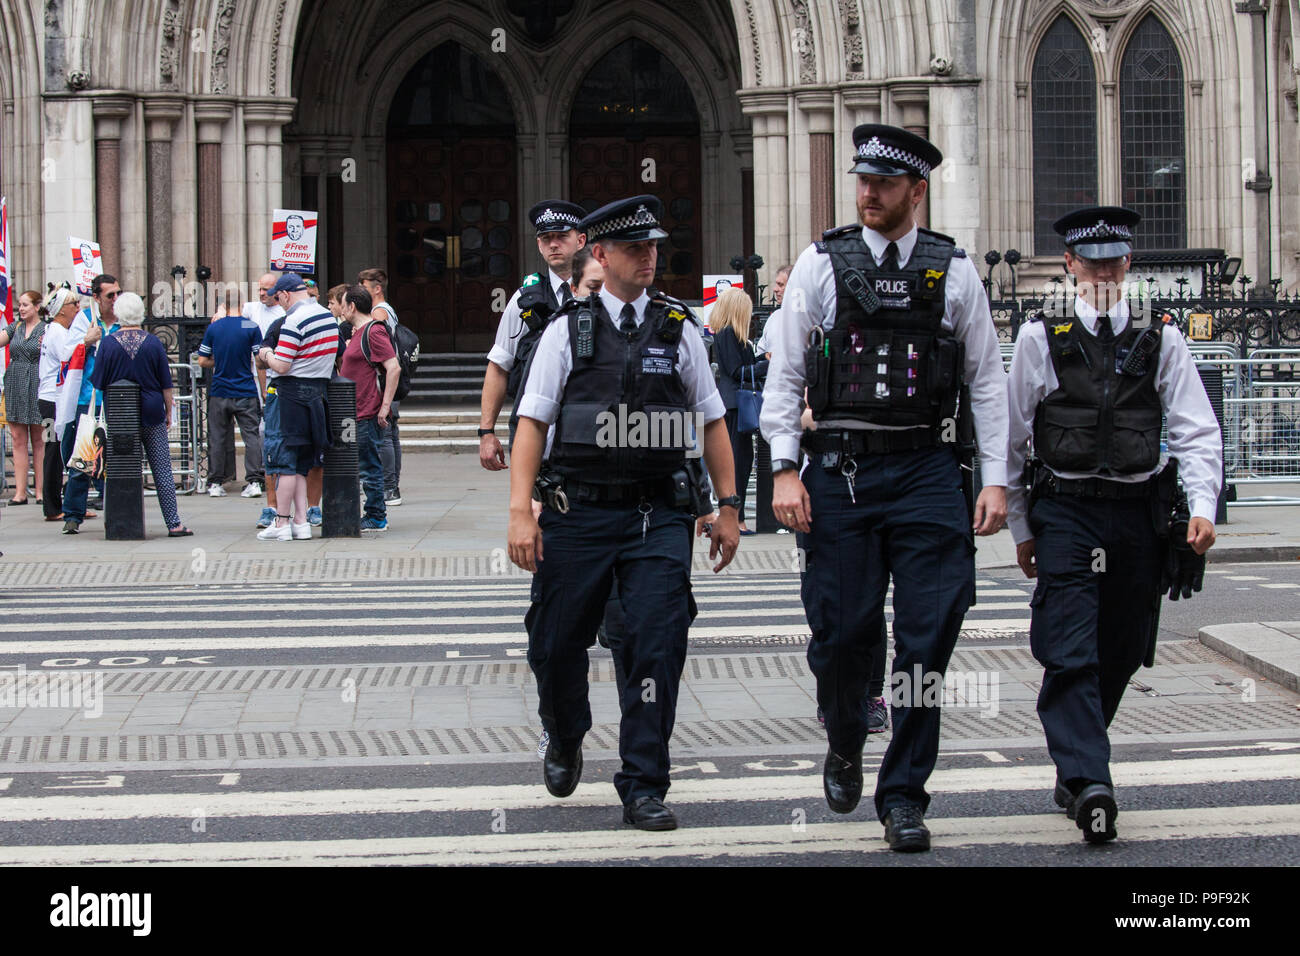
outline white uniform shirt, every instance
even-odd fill
[[[513,295],[509,301],[499,323],[494,344],[486,357],[508,373],[514,365],[519,341],[526,330],[518,303],[523,289],[521,286]],[[549,269],[548,274],[556,301],[562,305],[564,298],[560,288],[568,282]]]
[[[1174,326],[1164,324],[1155,385],[1166,418],[1169,454],[1179,460],[1179,472],[1188,496],[1191,516],[1214,521],[1222,477],[1222,446],[1218,423],[1183,337]],[[1051,360],[1044,322],[1035,321],[1021,325],[1010,370],[1009,397],[1010,414],[1008,468],[1008,525],[1017,544],[1033,538],[1028,522],[1026,494],[1021,478],[1038,404],[1060,385]],[[1074,312],[1088,333],[1095,334],[1098,311],[1081,298],[1076,298]],[[1111,311],[1111,326],[1117,338],[1128,326],[1128,302],[1120,301]],[[1106,475],[1107,480],[1130,482],[1146,481],[1159,468],[1129,475]],[[1072,480],[1096,477],[1094,472],[1052,471],[1060,477]]]
[[[762,332],[755,346],[755,350],[758,358],[762,358],[774,349],[775,335],[779,327],[778,323],[781,312],[780,306],[767,316]]]
[[[531,368],[518,407],[520,417],[529,417],[551,426],[558,418],[561,399],[573,364],[568,321],[553,321],[547,326],[536,347]],[[726,410],[715,383],[702,338],[684,329],[677,352],[677,369],[685,388],[688,412],[701,414],[705,424],[725,417]],[[624,302],[602,288],[600,297],[609,320],[617,330]],[[643,292],[633,303],[638,328],[642,325],[650,298]],[[549,457],[554,430],[549,431],[544,457]]]
[[[764,390],[764,401],[760,421],[762,434],[771,447],[771,458],[797,461],[801,436],[800,409],[806,383],[805,354],[810,331],[819,323],[827,332],[834,327],[838,308],[832,258],[811,245],[798,257],[783,296],[781,311],[773,315],[766,327],[772,358]],[[1006,381],[988,301],[974,265],[966,257],[953,257],[945,282],[945,311],[940,325],[965,344],[965,380],[970,387],[984,485],[1006,486],[1007,409],[1006,404]],[[883,261],[889,239],[863,226],[863,237],[878,265]],[[897,241],[899,267],[906,267],[918,239],[915,227]],[[896,428],[849,420],[820,420],[819,428],[867,429]]]

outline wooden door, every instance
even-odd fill
[[[650,135],[632,142],[622,137],[585,136],[574,138],[571,151],[571,198],[589,211],[616,199],[644,193],[655,195],[663,203],[662,226],[670,237],[660,243],[656,287],[678,298],[696,300],[700,299],[703,272],[701,227],[700,148],[697,137]],[[647,182],[642,179],[646,159],[653,160],[654,182]],[[711,271],[728,271],[719,264]]]
[[[455,139],[390,141],[388,192],[390,298],[401,319],[419,334],[423,351],[485,351],[492,345],[499,314],[492,309],[495,289],[503,288],[507,297],[519,283],[516,262],[518,211],[516,207],[515,142],[508,138],[468,137]]]

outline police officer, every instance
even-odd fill
[[[480,462],[486,470],[502,470],[506,468],[504,448],[495,433],[496,422],[506,397],[516,399],[527,362],[550,316],[565,302],[572,298],[569,282],[574,255],[586,240],[577,227],[585,212],[580,206],[563,200],[553,199],[540,201],[528,211],[528,219],[535,226],[538,251],[547,262],[548,269],[528,275],[508,303],[499,324],[494,344],[489,353],[481,401],[481,422],[478,430]]]
[[[701,423],[702,452],[720,502],[710,552],[719,571],[733,558],[739,538],[734,478],[723,410],[694,315],[682,302],[647,292],[656,270],[660,204],[653,196],[637,196],[596,209],[580,225],[605,273],[601,292],[563,306],[540,339],[518,410],[507,544],[513,563],[535,574],[527,621],[530,663],[536,676],[540,719],[550,738],[543,765],[544,785],[556,797],[572,794],[582,774],[582,740],[590,725],[587,649],[616,579],[625,617],[623,640],[611,651],[622,657],[621,768],[613,780],[624,807],[624,821],[645,830],[675,829],[675,816],[662,802],[669,785],[669,743],[692,610],[690,582],[692,512],[684,498],[690,483],[684,472],[690,422]],[[548,506],[537,522],[529,505],[544,452],[567,498],[567,513]],[[644,426],[651,411],[659,424],[656,441]],[[556,424],[550,449],[545,448],[548,426]]]
[[[880,769],[874,801],[890,847],[901,852],[929,849],[925,782],[937,759],[940,711],[919,685],[941,681],[974,592],[973,538],[997,532],[1005,517],[1006,391],[994,326],[977,271],[951,238],[916,226],[913,209],[926,195],[930,173],[942,160],[941,152],[922,137],[896,127],[873,124],[855,128],[858,224],[830,230],[800,255],[785,290],[760,423],[774,462],[773,509],[778,520],[808,536],[802,595],[812,634],[808,655],[829,740],[823,787],[832,811],[851,813],[863,793],[861,751],[868,731],[864,700],[873,648],[883,636],[883,604],[890,575],[895,580],[893,734]],[[976,503],[964,499],[957,447],[958,418],[974,413],[985,485]],[[810,461],[802,480],[795,465],[801,443],[800,404],[806,386],[816,429],[801,436]],[[959,407],[963,378],[969,385],[970,407]]]
[[[1164,565],[1173,567],[1174,597],[1199,589],[1205,553],[1215,540],[1213,521],[1223,470],[1219,427],[1185,341],[1174,326],[1135,312],[1121,294],[1132,251],[1132,231],[1141,218],[1135,211],[1117,207],[1091,207],[1073,211],[1053,223],[1066,244],[1065,263],[1078,293],[1020,329],[1010,372],[1009,520],[1021,569],[1038,582],[1032,599],[1031,648],[1045,670],[1037,707],[1058,776],[1053,797],[1093,844],[1114,839],[1117,810],[1110,775],[1108,729],[1128,681],[1153,648]],[[1169,453],[1176,458],[1191,512],[1185,529],[1170,530],[1169,553],[1160,539],[1169,515],[1169,500],[1157,492],[1175,473],[1159,472],[1162,415],[1167,420]],[[1027,497],[1021,470],[1030,445],[1039,462],[1031,470],[1032,494]]]

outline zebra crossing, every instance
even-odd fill
[[[470,654],[517,658],[527,643],[522,622],[529,603],[529,576],[510,574],[495,577],[422,582],[208,585],[168,585],[62,591],[52,602],[7,602],[0,623],[0,663],[33,663],[45,659],[213,654],[221,664],[252,660],[317,660],[323,652],[335,659],[371,659],[376,654],[433,654],[439,659]],[[795,574],[741,572],[720,577],[697,575],[692,588],[700,611],[691,629],[691,641],[698,647],[744,646],[757,643],[805,643],[809,635]],[[1030,589],[981,575],[978,602],[966,615],[962,636],[974,640],[1016,639],[1028,632]],[[892,619],[892,587],[886,602],[886,619]]]
[[[711,763],[696,762],[677,771],[668,799],[684,825],[670,833],[645,833],[622,825],[609,780],[584,782],[570,799],[556,800],[543,791],[535,763],[514,767],[509,780],[446,786],[442,768],[423,769],[410,785],[295,786],[291,776],[242,782],[240,773],[209,774],[205,792],[159,792],[151,777],[135,784],[135,791],[14,788],[0,776],[0,866],[180,864],[361,865],[426,864],[454,865],[717,861],[846,862],[868,853],[892,861],[867,802],[850,817],[837,817],[824,806],[818,762],[810,760]],[[1294,754],[1264,751],[1207,757],[1166,752],[1151,759],[1117,759],[1114,770],[1120,796],[1119,839],[1110,854],[1140,854],[1148,862],[1175,858],[1182,843],[1249,839],[1261,863],[1298,844],[1300,809],[1286,794],[1300,777]],[[933,835],[932,862],[964,862],[978,852],[985,861],[1010,852],[1054,861],[1061,848],[1087,855],[1076,827],[1049,803],[1054,771],[1043,755],[988,754],[943,760],[928,784],[935,800],[927,820]],[[588,777],[608,776],[607,762],[594,762]]]

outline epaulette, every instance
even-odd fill
[[[948,243],[951,243],[954,247],[952,254],[954,258],[967,258],[965,250],[957,245],[954,237],[923,227],[918,227],[918,233],[924,233],[930,236]]]
[[[856,232],[860,233],[862,226],[859,224],[851,224],[831,228],[824,231],[822,237],[823,240],[829,240],[849,235]]]
[[[686,303],[659,290],[651,290],[651,303],[662,303],[666,308],[666,319],[672,321],[683,321],[688,319],[698,326],[701,324],[699,318]]]

